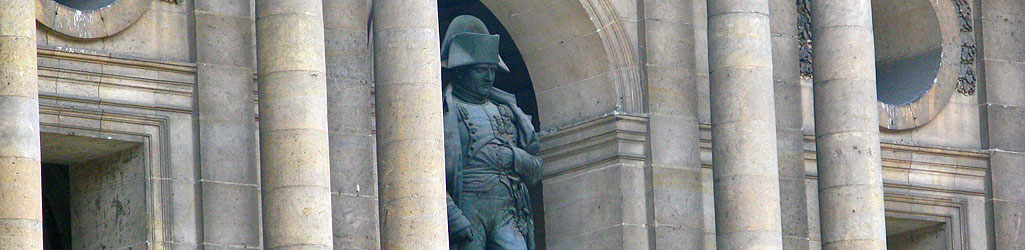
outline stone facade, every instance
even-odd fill
[[[512,69],[530,71],[522,83],[535,100],[546,173],[534,207],[541,208],[538,233],[543,249],[926,249],[1025,249],[1025,29],[1025,2],[1018,0],[869,1],[865,0],[525,0],[87,0],[64,6],[64,0],[4,0],[0,8],[0,249],[40,249],[46,228],[66,222],[74,249],[445,249],[446,241],[441,144],[441,77],[437,43],[445,14],[462,11],[489,14],[515,53],[502,53]],[[39,184],[41,164],[67,166],[69,217],[51,224]]]

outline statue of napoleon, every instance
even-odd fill
[[[444,120],[446,160],[446,178],[448,197],[448,221],[451,248],[465,250],[534,250],[533,227],[527,185],[534,185],[540,182],[542,163],[538,155],[539,148],[537,136],[531,123],[532,118],[517,107],[515,96],[493,87],[496,70],[509,71],[499,55],[499,36],[490,34],[483,22],[472,16],[464,15],[455,18],[448,28],[443,41],[441,55],[443,67],[451,70],[453,77],[444,90],[445,109]]]

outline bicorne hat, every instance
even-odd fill
[[[497,65],[502,71],[509,72],[508,68],[499,56],[499,35],[491,35],[483,22],[477,18],[469,15],[462,15],[453,19],[446,32],[441,49],[442,67],[451,69],[462,66],[478,64],[488,64]]]

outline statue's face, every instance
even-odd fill
[[[495,73],[497,66],[489,64],[478,64],[474,65],[461,67],[457,72],[459,84],[461,84],[463,89],[482,96],[489,96],[495,79]]]

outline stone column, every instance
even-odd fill
[[[369,31],[370,0],[323,0],[324,11],[327,76],[328,124],[329,128],[334,242],[334,249],[380,249],[375,139],[373,135],[374,126],[372,112],[373,91],[372,72],[372,60]]]
[[[1025,7],[1020,0],[981,0],[980,10],[977,17],[981,34],[979,56],[983,70],[980,92],[982,105],[982,120],[985,146],[990,150],[990,166],[987,179],[988,189],[987,196],[988,222],[991,246],[995,249],[1021,249],[1025,244],[1025,197],[1022,193],[1025,188],[1025,129],[1025,85],[1025,37]]]
[[[197,72],[197,106],[199,130],[200,178],[203,229],[201,244],[207,248],[254,248],[260,246],[260,207],[255,146],[253,98],[253,45],[251,7],[248,1],[195,0]]]
[[[816,0],[811,2],[814,57],[814,107],[817,156],[819,201],[822,239],[822,249],[886,249],[885,218],[881,171],[878,116],[876,92],[874,48],[870,0]]]
[[[716,226],[717,249],[782,249],[778,169],[777,164],[772,55],[768,0],[711,0],[707,2],[712,134],[713,177]]]
[[[770,29],[772,36],[773,77],[774,81],[777,153],[779,173],[781,218],[784,250],[805,250],[809,248],[809,240],[805,183],[804,152],[802,125],[802,116],[798,40],[797,6],[795,0],[770,0]]]
[[[651,217],[655,223],[649,226],[654,233],[655,246],[662,248],[697,249],[703,248],[703,235],[704,221],[703,216],[699,133],[698,118],[697,88],[694,75],[695,67],[693,4],[691,0],[645,0],[644,4],[645,56],[644,72],[647,80],[648,124],[650,161],[645,173],[650,176],[652,194],[649,198],[654,213]]]
[[[321,0],[256,0],[256,26],[258,51],[260,135],[264,245],[264,249],[332,249],[332,237],[328,127],[327,117],[323,13]]]
[[[24,250],[43,249],[41,176],[36,47],[35,0],[0,0],[0,249]]]
[[[448,249],[445,172],[439,30],[436,0],[374,0],[373,5],[374,69],[376,84],[376,99],[379,207],[382,245],[382,249]]]

